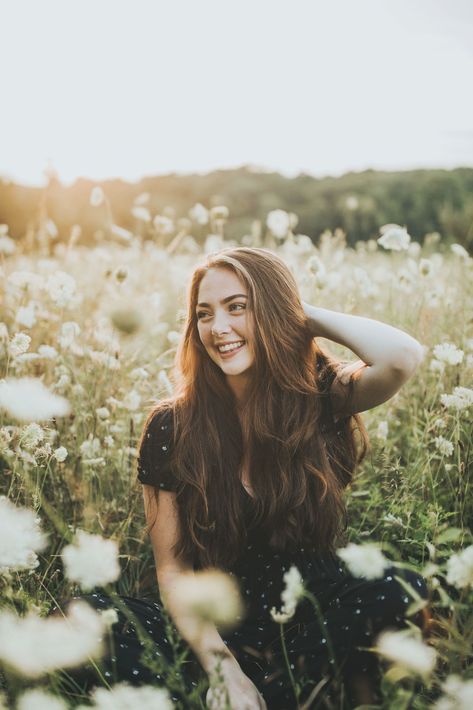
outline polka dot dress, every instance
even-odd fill
[[[271,618],[270,611],[273,606],[280,610],[284,574],[293,564],[298,568],[308,589],[316,599],[317,611],[307,598],[301,601],[293,618],[283,626],[287,653],[292,673],[304,681],[303,701],[323,676],[345,678],[351,674],[368,674],[371,680],[379,674],[377,657],[367,650],[382,629],[405,627],[405,611],[416,595],[427,598],[426,582],[419,575],[393,566],[386,570],[383,578],[370,581],[352,577],[339,559],[330,553],[322,556],[309,546],[302,547],[295,553],[274,552],[260,531],[249,527],[248,543],[231,572],[238,580],[247,611],[239,626],[230,632],[220,634],[246,674],[251,678],[266,700],[269,710],[292,710],[296,705],[281,643],[280,626]],[[135,625],[117,608],[119,621],[113,627],[112,642],[102,667],[107,682],[126,681],[135,684],[148,683],[163,685],[162,674],[149,669],[139,660],[145,645],[137,636]],[[172,438],[172,415],[166,411],[154,417],[148,427],[139,457],[138,480],[174,492],[178,484],[168,464]],[[175,652],[166,634],[166,615],[158,593],[154,601],[121,597],[121,601],[132,613],[151,641],[145,652],[172,664]],[[190,690],[206,677],[195,655],[181,639],[189,652],[183,670],[185,681]],[[98,610],[114,606],[112,599],[98,591],[82,597]],[[86,688],[100,681],[91,667],[84,667],[74,677]],[[253,501],[242,485],[241,490],[249,520]],[[398,580],[399,576],[412,588],[414,596]],[[184,700],[175,692],[174,700]],[[324,692],[330,693],[330,681]],[[409,618],[420,623],[421,619]]]

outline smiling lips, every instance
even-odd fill
[[[228,353],[232,353],[240,349],[244,346],[245,342],[243,339],[239,341],[235,341],[231,343],[222,344],[217,346],[218,351],[222,356]]]

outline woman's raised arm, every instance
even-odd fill
[[[313,337],[323,337],[338,343],[352,350],[360,359],[341,368],[333,382],[330,391],[333,411],[337,419],[372,408],[391,398],[412,375],[424,356],[424,348],[416,339],[403,331],[389,325],[373,319],[341,313],[303,303],[308,325]],[[353,394],[348,405],[346,385],[351,375],[354,375]]]

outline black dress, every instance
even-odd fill
[[[412,572],[393,567],[388,568],[382,578],[371,581],[352,577],[336,555],[319,556],[309,545],[290,555],[270,548],[261,531],[253,529],[248,538],[248,544],[230,573],[238,579],[248,614],[234,631],[219,634],[238,661],[244,673],[251,678],[266,700],[269,710],[291,710],[297,707],[281,643],[280,626],[269,614],[272,607],[281,608],[281,593],[284,587],[283,574],[293,565],[297,566],[307,588],[317,599],[319,610],[317,615],[309,599],[300,601],[294,617],[282,627],[292,674],[304,682],[302,702],[322,677],[345,676],[349,673],[367,673],[372,680],[379,671],[376,655],[362,649],[372,646],[377,634],[385,628],[399,628],[405,626],[404,613],[414,599],[394,577],[403,577],[421,597],[427,598],[427,590],[423,578]],[[139,660],[145,644],[136,636],[134,624],[116,607],[120,621],[113,626],[113,650],[101,666],[107,682],[125,681],[135,684],[147,683],[163,685],[162,674],[153,672]],[[138,481],[174,492],[178,484],[168,464],[172,441],[172,415],[165,411],[152,419],[143,443],[138,469]],[[132,611],[153,642],[148,651],[173,662],[176,652],[167,636],[162,603],[158,591],[154,600],[121,597],[121,601]],[[181,639],[188,653],[183,672],[190,690],[206,677],[195,655]],[[114,606],[113,600],[98,590],[82,597],[99,610]],[[92,668],[86,666],[76,674],[84,688],[100,682]],[[249,515],[253,501],[242,484],[241,491]],[[182,703],[180,707],[188,707],[178,691],[171,696]],[[323,692],[330,693],[335,684],[329,682]]]

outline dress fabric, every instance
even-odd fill
[[[353,577],[342,562],[333,554],[320,555],[310,546],[302,547],[295,553],[278,552],[271,548],[259,529],[250,530],[247,546],[230,572],[238,581],[247,611],[239,626],[220,635],[239,663],[244,673],[251,678],[262,694],[270,710],[291,710],[297,707],[281,641],[280,626],[270,615],[271,608],[281,609],[281,593],[285,587],[283,575],[293,565],[297,566],[307,588],[316,598],[317,612],[309,600],[304,599],[299,603],[294,617],[283,626],[287,654],[292,672],[305,681],[302,702],[325,675],[332,679],[337,670],[343,677],[350,673],[367,673],[372,680],[379,674],[377,657],[366,649],[373,646],[377,635],[383,629],[405,627],[405,611],[415,598],[397,578],[402,578],[420,597],[428,598],[424,579],[415,573],[391,565],[382,578],[371,580]],[[143,644],[136,635],[134,624],[117,608],[112,599],[97,589],[93,593],[80,596],[100,611],[114,606],[120,619],[112,628],[112,645],[101,666],[107,682],[126,681],[133,684],[163,684],[162,675],[151,672],[140,660]],[[172,446],[172,415],[166,411],[154,416],[145,433],[138,463],[138,481],[174,492],[179,484],[169,465],[169,457]],[[154,600],[120,597],[152,639],[152,652],[172,662],[174,651],[167,635],[159,589]],[[183,642],[189,651],[184,672],[190,691],[205,675],[193,651]],[[100,682],[92,668],[85,666],[74,675],[85,689]],[[241,493],[245,500],[245,510],[251,515],[252,498],[241,485]],[[185,699],[174,694],[173,699],[185,703]],[[330,692],[330,681],[323,692]]]

